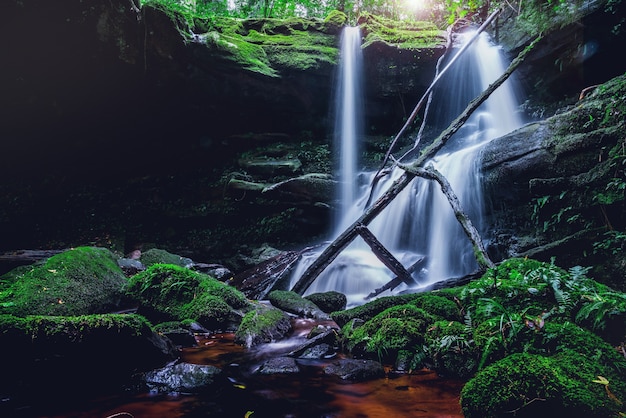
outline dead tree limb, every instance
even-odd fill
[[[296,283],[292,290],[297,293],[303,294],[324,269],[333,261],[344,248],[348,246],[357,235],[357,228],[359,224],[367,225],[417,176],[409,171],[405,171],[378,200],[373,203],[357,220],[333,241],[307,269]],[[420,156],[413,162],[407,165],[408,168],[416,169],[422,166],[440,150],[447,142],[463,125],[471,115],[498,87],[504,83],[521,63],[538,42],[543,38],[540,34],[528,47],[521,51],[511,63],[505,72],[482,93],[468,104],[466,108],[431,145],[425,148]]]
[[[404,281],[399,277],[397,276],[391,280],[381,287],[376,289],[365,297],[366,300],[370,299],[374,297],[387,290],[392,290],[399,286]],[[422,257],[419,259],[408,268],[406,270],[411,274],[423,267],[426,263],[426,257]]]
[[[451,59],[441,71],[437,73],[435,77],[415,107],[398,133],[397,133],[389,147],[377,172],[373,177],[372,183],[370,187],[370,196],[366,206],[368,206],[371,200],[375,186],[381,177],[381,173],[389,160],[392,152],[400,138],[406,131],[416,118],[420,110],[433,91],[435,86],[442,77],[458,58],[462,55],[497,16],[502,12],[502,8],[497,8],[478,29],[474,35],[467,41]],[[448,48],[451,43],[451,39],[448,40]],[[417,148],[418,143],[416,142],[413,149]]]
[[[440,185],[442,192],[448,200],[457,220],[462,227],[465,233],[472,243],[477,261],[481,270],[485,270],[489,268],[495,267],[495,265],[490,259],[486,251],[480,235],[468,217],[463,211],[459,200],[447,179],[431,165],[425,168],[415,168],[409,167],[400,163],[396,162],[397,166],[403,170],[411,172],[417,176],[428,179],[435,180]]]
[[[359,223],[356,227],[358,233],[369,246],[376,257],[388,268],[403,282],[409,285],[413,285],[416,284],[411,275],[398,260],[394,257],[365,225]]]

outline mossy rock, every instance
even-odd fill
[[[417,294],[407,294],[409,295],[392,296],[380,297],[363,305],[354,307],[347,310],[332,312],[331,315],[332,319],[341,327],[343,327],[351,321],[356,318],[366,321],[371,319],[378,314],[391,307],[408,303],[417,298]]]
[[[155,264],[144,271],[130,278],[127,289],[128,295],[140,304],[139,311],[155,322],[163,322],[173,320],[180,321],[191,319],[210,329],[235,329],[243,316],[251,307],[250,303],[240,291],[204,274],[170,264]]]
[[[565,352],[558,355],[550,357],[525,353],[519,353],[511,355],[482,370],[464,386],[461,395],[461,403],[464,416],[468,418],[477,417],[483,418],[504,417],[513,414],[517,417],[553,416],[584,417],[617,417],[621,409],[621,401],[626,395],[624,381],[616,377],[608,381],[608,386],[600,383],[607,370],[595,362],[574,352]]]
[[[434,23],[423,21],[392,20],[384,17],[367,13],[362,13],[359,18],[359,25],[362,29],[365,39],[362,48],[366,48],[373,43],[380,42],[395,46],[402,49],[417,50],[436,47],[445,45],[446,41],[445,31],[439,30]]]
[[[329,291],[327,292],[316,293],[305,296],[305,299],[310,300],[324,312],[329,313],[341,310],[346,308],[347,302],[347,297],[342,293],[334,291]]]
[[[117,257],[107,249],[94,247],[78,247],[53,256],[43,262],[27,268],[21,268],[18,274],[9,274],[2,277],[5,284],[0,292],[0,313],[22,316],[29,315],[79,315],[108,312],[118,307],[127,281],[123,272],[117,264]]]
[[[3,378],[0,388],[5,394],[30,389],[47,393],[80,393],[102,387],[124,383],[135,373],[157,367],[177,358],[178,354],[170,342],[153,331],[151,325],[144,317],[134,314],[98,314],[75,316],[34,316],[18,317],[10,315],[0,315],[0,344],[6,357],[12,359],[3,366]]]
[[[292,329],[291,322],[288,315],[279,309],[258,304],[255,309],[247,313],[243,318],[235,334],[235,342],[242,344],[249,348],[258,344],[270,342],[274,340],[283,338]]]
[[[423,309],[433,315],[435,315],[447,320],[461,321],[462,317],[461,312],[458,305],[453,301],[443,296],[438,295],[434,293],[420,293],[410,303]]]
[[[320,309],[315,303],[308,299],[304,298],[295,292],[291,291],[275,290],[268,294],[268,299],[272,305],[284,311],[291,313],[300,317],[313,318],[324,320],[329,318],[327,314]]]
[[[141,253],[140,261],[145,267],[149,267],[155,264],[169,264],[176,265],[182,267],[186,267],[190,266],[193,262],[191,259],[174,254],[162,249],[150,249],[146,251]]]
[[[422,309],[410,304],[405,304],[392,307],[385,310],[366,322],[361,326],[355,328],[350,324],[343,327],[342,332],[346,348],[354,355],[388,360],[394,362],[399,351],[404,350],[413,350],[422,345],[424,341],[424,334],[429,325],[435,322],[436,318]]]
[[[455,321],[449,321],[438,321],[429,327],[425,335],[425,342],[432,366],[439,374],[449,376],[455,376],[463,378],[467,378],[476,372],[478,364],[478,354],[472,339],[472,335],[471,330],[465,324]]]

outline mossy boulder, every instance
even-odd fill
[[[606,369],[590,359],[571,352],[564,353],[550,357],[525,353],[519,353],[511,355],[482,370],[464,386],[461,396],[461,403],[464,415],[468,418],[476,417],[488,418],[509,416],[513,414],[518,417],[555,416],[588,417],[604,417],[619,416],[622,406],[621,401],[626,395],[626,387],[622,378],[616,377],[605,382]]]
[[[272,305],[284,311],[291,313],[300,317],[322,319],[322,320],[329,319],[329,316],[318,307],[315,303],[308,299],[304,298],[295,292],[291,291],[275,290],[268,294],[268,299]]]
[[[128,296],[139,303],[138,311],[145,315],[155,322],[164,322],[173,320],[180,321],[191,319],[198,322],[208,329],[236,329],[244,314],[251,308],[251,304],[240,291],[207,275],[174,265],[168,264],[155,264],[144,271],[130,278],[126,289]]]
[[[409,295],[391,296],[387,296],[378,298],[363,305],[354,307],[346,310],[332,312],[331,315],[332,319],[341,327],[345,326],[349,322],[357,318],[361,320],[366,321],[371,319],[378,314],[391,307],[409,303],[418,297],[416,294],[407,294]]]
[[[178,354],[169,340],[155,333],[150,324],[144,317],[134,314],[99,314],[76,316],[34,316],[18,317],[10,315],[0,315],[0,344],[3,348],[3,377],[0,389],[3,393],[21,392],[28,389],[49,393],[80,393],[100,387],[113,387],[127,382],[134,373],[160,366],[176,358]]]
[[[41,263],[31,266],[23,267],[3,275],[0,279],[0,313],[20,316],[31,315],[79,315],[108,312],[118,307],[123,295],[123,289],[127,282],[125,275],[117,263],[117,257],[107,249],[94,247],[78,247],[53,256]]]
[[[240,325],[235,334],[235,341],[240,344],[250,347],[260,344],[283,338],[292,329],[291,322],[288,315],[281,310],[264,305],[258,304],[255,309],[247,313],[243,318]]]
[[[333,291],[329,291],[327,292],[316,293],[305,296],[305,299],[309,300],[321,309],[324,313],[329,313],[341,310],[346,308],[347,303],[347,299],[346,295],[339,292]]]
[[[409,303],[423,309],[431,314],[438,316],[444,319],[459,321],[463,319],[459,305],[449,298],[436,293],[432,293],[420,293]]]
[[[431,367],[442,375],[466,378],[472,375],[476,372],[478,364],[478,354],[472,339],[472,335],[471,328],[460,322],[444,320],[436,322],[430,326],[425,334],[425,344],[429,358],[432,363]]]
[[[153,248],[142,252],[139,259],[145,267],[149,267],[155,264],[169,264],[176,265],[182,267],[188,267],[193,264],[193,261],[189,258],[174,254],[162,249]]]
[[[345,347],[354,355],[395,361],[399,350],[420,348],[424,341],[424,334],[427,328],[436,321],[436,318],[422,309],[410,304],[404,304],[389,308],[367,321],[361,326],[355,328],[352,324],[348,324],[342,328]]]

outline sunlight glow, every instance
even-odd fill
[[[415,11],[422,10],[425,6],[425,1],[423,0],[404,0],[405,5],[409,11]]]

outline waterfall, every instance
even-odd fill
[[[424,256],[426,261],[424,268],[413,273],[413,277],[422,285],[471,273],[477,266],[471,244],[455,217],[449,203],[435,182],[417,177],[368,227],[406,268]],[[458,197],[464,210],[476,228],[480,231],[483,206],[480,173],[476,164],[476,155],[484,144],[522,125],[517,112],[518,107],[512,78],[495,91],[429,163],[447,178]],[[487,34],[482,33],[441,79],[435,91],[426,125],[439,134],[477,96],[505,71],[506,67],[500,49],[492,44]],[[332,290],[345,293],[350,305],[363,304],[365,296],[388,282],[394,276],[374,255],[359,236],[323,271],[309,288],[307,294]],[[374,173],[352,173],[352,185],[360,187],[349,208],[342,209],[343,221],[335,237],[363,213],[370,192],[369,187]],[[306,269],[323,250],[319,250],[304,255],[291,276],[292,285],[296,283]],[[378,182],[374,195],[377,199],[402,173],[400,169],[394,169],[386,178]],[[472,34],[459,34],[459,42],[466,42]],[[406,290],[404,283],[394,291]],[[365,179],[357,185],[357,178]],[[350,175],[342,172],[343,179]]]
[[[341,34],[340,57],[338,76],[338,86],[335,101],[335,130],[334,135],[335,149],[339,149],[339,156],[338,173],[339,183],[337,200],[339,204],[338,216],[334,223],[334,230],[339,229],[347,211],[353,206],[357,196],[357,188],[354,180],[357,176],[357,170],[359,150],[359,140],[362,136],[362,92],[361,77],[362,69],[361,32],[359,27],[346,27]]]

